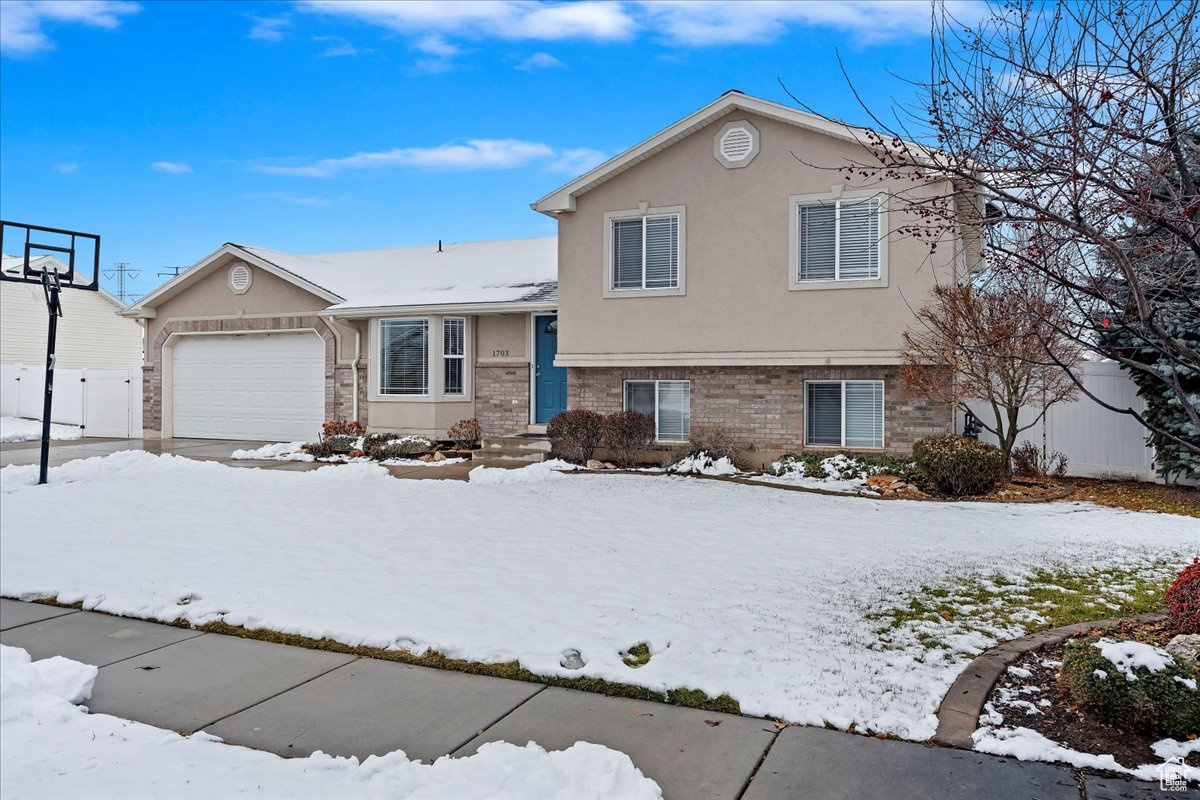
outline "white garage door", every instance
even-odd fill
[[[324,418],[325,344],[316,333],[292,333],[288,334],[185,336],[173,347],[172,374],[173,433],[174,437],[284,441],[315,440]]]

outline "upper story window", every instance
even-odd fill
[[[425,319],[380,320],[380,378],[379,395],[429,395],[429,321]]]
[[[883,205],[879,196],[854,198],[812,197],[792,198],[792,251],[790,284],[792,288],[843,288],[837,285],[844,282],[860,285],[886,285],[886,238],[882,221]]]
[[[684,294],[684,207],[650,208],[646,203],[639,210],[606,213],[607,237],[605,250],[606,270],[605,296],[619,296],[623,294],[654,295]]]

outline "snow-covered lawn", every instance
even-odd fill
[[[0,418],[0,442],[4,443],[37,440],[41,439],[42,421],[16,417],[4,416]],[[52,439],[77,439],[82,435],[81,428],[77,426],[52,423],[50,433]]]
[[[626,754],[582,741],[563,751],[547,752],[532,742],[523,747],[501,742],[485,744],[471,757],[455,759],[444,757],[429,765],[409,760],[401,750],[362,761],[316,753],[306,758],[284,759],[268,753],[225,744],[202,732],[189,737],[108,715],[91,715],[78,705],[90,696],[97,668],[60,657],[31,662],[25,650],[0,645],[0,795],[7,800],[22,798],[227,798],[236,797],[305,798],[475,798],[479,800],[614,798],[661,799],[659,786],[639,772]]]
[[[1003,626],[970,626],[971,615],[936,620],[879,616],[929,588],[976,575],[1018,586],[1043,570],[1169,573],[1200,551],[1200,520],[1078,504],[941,504],[825,496],[679,477],[562,474],[542,465],[511,471],[476,468],[469,483],[395,480],[375,464],[353,464],[306,473],[239,469],[167,456],[130,452],[70,463],[51,472],[49,487],[35,487],[36,469],[12,466],[0,472],[0,594],[25,598],[48,596],[113,613],[198,623],[216,620],[314,637],[489,662],[512,661],[545,676],[591,676],[663,690],[686,687],[736,697],[745,713],[774,715],[792,722],[870,728],[922,741],[935,732],[935,707],[971,655],[1016,632]],[[619,654],[646,641],[650,663],[631,669]],[[566,650],[578,650],[586,663],[580,670],[561,666]],[[932,625],[939,645],[929,646]]]

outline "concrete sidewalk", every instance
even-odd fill
[[[486,742],[503,740],[522,745],[531,740],[549,749],[562,749],[583,739],[623,751],[672,798],[704,800],[824,800],[968,798],[975,800],[1115,800],[1119,798],[1178,798],[1141,783],[1109,780],[1050,765],[804,727],[779,728],[769,720],[716,713],[287,646],[69,609],[0,599],[0,642],[27,649],[35,659],[61,655],[101,667],[89,709],[188,733],[203,730],[229,741],[291,757],[318,751],[361,758],[398,749],[423,760],[469,755]]]
[[[258,441],[211,440],[201,439],[112,439],[88,438],[51,441],[50,466],[55,467],[76,459],[103,456],[125,450],[141,450],[152,453],[169,454],[204,461],[215,461],[232,467],[269,469],[287,471],[309,471],[337,465],[321,462],[297,462],[262,460],[235,460],[230,456],[237,449],[255,449],[269,443]],[[515,468],[526,466],[528,462],[504,461],[483,458],[446,466],[390,466],[385,468],[395,477],[409,479],[443,479],[466,480],[470,470],[482,464],[492,467]],[[0,443],[0,466],[38,464],[40,457],[40,441]]]

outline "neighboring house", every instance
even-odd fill
[[[117,315],[125,306],[115,297],[102,289],[98,291],[65,290],[60,294],[64,313],[57,327],[56,366],[65,368],[135,369],[141,366],[143,357],[143,329],[137,322]],[[0,365],[22,364],[38,368],[45,367],[48,318],[44,291],[41,285],[0,281]],[[0,267],[7,273],[20,274],[23,267],[23,257],[4,255]]]
[[[124,312],[147,323],[144,414],[147,435],[281,440],[312,438],[322,420],[358,418],[370,428],[440,436],[458,419],[477,417],[488,437],[538,431],[568,405],[606,413],[628,408],[654,414],[661,443],[683,442],[694,426],[720,426],[754,447],[761,462],[783,451],[817,447],[908,451],[916,438],[953,429],[952,408],[905,397],[896,381],[903,334],[936,281],[960,281],[974,261],[966,231],[931,258],[928,243],[896,235],[912,219],[888,198],[896,191],[933,197],[950,192],[945,180],[915,184],[905,178],[867,188],[845,183],[836,167],[865,155],[852,129],[797,110],[731,92],[540,200],[532,207],[559,220],[559,237],[300,256],[229,243]]]
[[[456,420],[478,417],[488,436],[524,432],[566,408],[565,371],[552,365],[555,315],[555,239],[550,237],[300,256],[229,243],[123,312],[146,321],[148,346],[144,375],[143,417],[146,436],[273,440],[314,439],[324,419],[357,419],[375,430],[395,430],[441,437]],[[530,406],[534,380],[540,404]]]
[[[868,185],[851,184],[837,168],[869,158],[861,131],[792,108],[731,92],[537,201],[532,208],[559,220],[559,338],[556,364],[568,368],[569,406],[607,413],[626,408],[654,414],[661,442],[684,441],[695,426],[719,426],[756,449],[759,461],[802,447],[906,452],[922,436],[952,431],[952,407],[905,396],[898,383],[903,333],[935,284],[962,280],[978,260],[977,237],[960,230],[931,255],[929,243],[899,233],[917,219],[892,198],[951,196],[950,182],[936,177],[914,182],[907,175]]]

